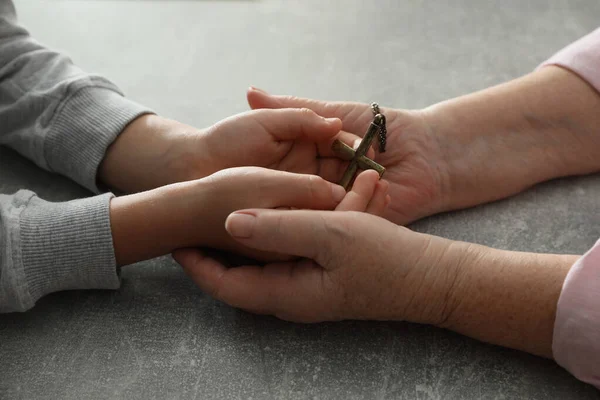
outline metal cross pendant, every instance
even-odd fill
[[[356,151],[349,146],[336,139],[332,145],[332,150],[336,156],[350,162],[339,183],[347,191],[350,189],[358,168],[363,170],[372,169],[376,170],[381,178],[385,171],[384,167],[367,157],[366,154],[375,136],[379,133],[379,151],[384,152],[387,138],[386,119],[384,115],[380,113],[379,107],[377,103],[372,103],[371,107],[374,115],[374,118]]]

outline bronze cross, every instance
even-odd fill
[[[380,132],[382,144],[385,138],[380,131],[386,132],[385,118],[379,111],[378,107],[375,103],[372,107],[374,111],[377,110],[376,114],[359,146],[356,151],[349,146],[336,139],[332,145],[332,150],[336,156],[350,162],[339,184],[348,191],[355,177],[358,168],[363,170],[372,169],[376,170],[381,178],[385,172],[385,168],[369,158],[365,155],[376,135]]]

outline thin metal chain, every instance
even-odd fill
[[[387,142],[387,133],[386,120],[385,115],[381,114],[378,103],[371,103],[371,108],[374,116],[378,115],[378,114],[382,116],[382,122],[379,128],[379,151],[382,153],[386,151],[385,147]]]

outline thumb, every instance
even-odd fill
[[[343,213],[338,213],[327,211],[299,210],[275,210],[249,209],[235,212],[229,215],[225,224],[226,229],[233,238],[246,246],[260,250],[276,252],[313,259],[323,267],[329,268],[322,262],[326,261],[326,255],[333,253],[343,239],[348,235],[348,231],[344,229],[339,219]]]
[[[324,117],[333,118],[333,117],[342,119],[352,111],[355,107],[352,103],[346,102],[328,102],[290,96],[272,95],[262,90],[252,87],[247,90],[247,99],[249,106],[253,109],[272,108],[270,109],[287,108],[307,108]]]

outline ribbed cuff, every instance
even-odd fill
[[[125,98],[111,89],[100,87],[84,87],[69,97],[57,112],[51,128],[44,142],[44,151],[46,163],[51,171],[64,175],[97,194],[100,190],[97,186],[97,171],[108,147],[131,121],[144,114],[153,113],[148,109]]]
[[[47,294],[57,291],[79,289],[117,289],[120,284],[114,253],[110,224],[109,205],[112,194],[108,193],[103,195],[61,203],[51,203],[33,196],[21,214],[20,223],[20,239],[21,257],[26,285],[31,301],[24,303],[29,308],[40,298]]]

